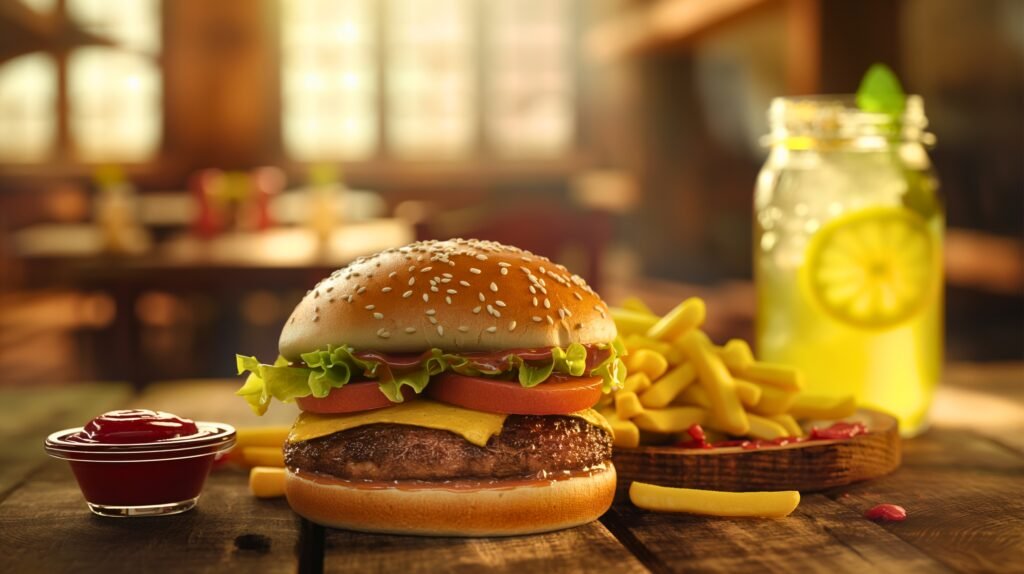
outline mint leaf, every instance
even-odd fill
[[[856,101],[859,108],[866,112],[888,114],[895,120],[901,116],[905,107],[906,97],[899,80],[893,71],[886,64],[875,63],[868,70],[862,80],[856,96]]]

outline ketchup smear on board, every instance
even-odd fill
[[[753,439],[731,440],[712,442],[708,441],[702,427],[698,424],[691,425],[687,431],[691,440],[678,442],[674,446],[679,448],[702,449],[734,447],[739,447],[749,450],[759,449],[764,447],[781,446],[811,441],[836,440],[849,439],[868,432],[866,426],[858,422],[849,423],[845,422],[837,422],[823,429],[814,427],[807,437],[781,437],[769,440],[761,439]]]
[[[200,432],[194,421],[167,412],[144,409],[110,411],[92,419],[85,425],[80,433],[70,436],[66,440],[74,442],[106,444],[121,444],[146,443],[195,436]]]

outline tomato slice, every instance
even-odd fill
[[[425,392],[430,398],[458,406],[475,410],[507,414],[542,415],[565,414],[590,408],[597,403],[602,394],[600,377],[576,377],[554,374],[544,382],[532,388],[523,387],[517,381],[506,381],[461,375],[449,372],[433,377]]]
[[[382,393],[376,381],[362,381],[360,382],[351,382],[340,388],[332,389],[326,397],[320,398],[309,396],[297,398],[296,402],[302,411],[323,414],[338,413],[347,413],[378,409],[393,406],[395,403]],[[402,386],[401,392],[406,401],[416,398],[415,390],[407,386]]]

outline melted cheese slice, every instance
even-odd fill
[[[382,423],[401,424],[449,431],[461,436],[471,443],[480,446],[485,446],[490,438],[501,431],[507,415],[477,411],[424,399],[418,399],[383,409],[347,414],[324,415],[304,412],[300,414],[288,436],[288,442],[300,442],[367,425]],[[566,415],[579,418],[612,434],[611,428],[603,416],[592,409]]]

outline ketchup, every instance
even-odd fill
[[[192,508],[198,498],[215,458],[235,444],[235,431],[231,426],[220,423],[194,421],[165,412],[142,409],[109,411],[92,419],[83,427],[54,432],[44,442],[44,447],[51,456],[68,461],[89,507],[94,513],[107,516],[141,516],[178,513]]]
[[[131,409],[111,411],[98,416],[89,421],[78,434],[67,438],[71,441],[106,444],[118,444],[147,443],[192,436],[199,434],[199,429],[194,421],[167,412],[144,409]]]
[[[776,447],[811,441],[838,440],[848,439],[868,433],[866,426],[858,422],[837,422],[823,429],[813,427],[807,437],[781,437],[773,439],[744,439],[709,442],[702,427],[698,424],[691,425],[687,431],[690,439],[678,442],[674,446],[678,448],[693,449],[706,449],[715,448],[738,447],[748,450],[754,450],[766,447]]]

